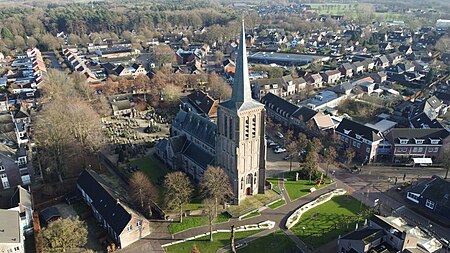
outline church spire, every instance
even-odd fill
[[[242,25],[238,49],[238,53],[236,65],[235,77],[233,85],[232,94],[231,100],[237,103],[243,103],[252,100],[250,83],[249,79],[247,58],[246,45],[245,31],[244,24],[244,20],[242,20]]]

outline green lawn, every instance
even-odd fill
[[[359,216],[359,222],[363,222],[364,218],[364,215],[368,213],[367,208],[358,201],[350,196],[345,195],[335,197],[329,201],[314,208],[304,213],[297,224],[291,229],[293,233],[297,235],[302,240],[311,248],[316,248],[338,238],[339,235],[343,235],[355,229],[356,222]]]
[[[275,209],[286,204],[286,201],[284,200],[280,200],[276,202],[271,204],[272,205],[267,206],[270,207],[268,208]]]
[[[265,253],[280,252],[287,253],[294,252],[298,252],[298,249],[295,244],[283,231],[277,231],[273,233],[263,237],[257,239],[251,242],[245,247],[236,251],[242,253]]]
[[[233,217],[238,217],[246,213],[253,211],[270,203],[278,199],[281,199],[281,196],[279,194],[272,190],[268,190],[263,194],[257,194],[253,196],[247,196],[244,200],[243,199],[239,205],[231,205],[227,210],[228,213]]]
[[[169,253],[190,253],[193,247],[195,243],[198,249],[201,253],[215,253],[218,249],[223,247],[229,245],[230,241],[230,233],[217,233],[213,235],[214,238],[214,242],[209,241],[209,235],[204,237],[182,243],[176,244],[165,248],[165,251]],[[235,241],[237,241],[251,236],[261,231],[262,230],[254,230],[252,231],[247,231],[239,232],[235,233]]]
[[[279,179],[277,178],[268,178],[267,181],[269,181],[272,185],[273,188],[271,189],[273,190],[279,194],[281,194],[281,191],[279,187]]]
[[[151,157],[144,157],[140,158],[130,161],[130,165],[137,165],[141,171],[145,173],[148,176],[152,183],[157,184],[161,182],[160,180],[168,173],[168,170],[166,166],[159,161]]]
[[[299,198],[309,193],[311,188],[314,187],[318,189],[330,183],[330,179],[326,178],[324,180],[325,183],[319,186],[318,187],[312,179],[311,183],[309,180],[301,180],[295,181],[295,171],[291,172],[289,172],[284,175],[285,179],[288,179],[284,183],[285,188],[291,200],[294,200]]]
[[[259,216],[262,215],[257,211],[250,213],[242,217],[241,220],[243,220]]]
[[[202,226],[208,225],[208,219],[205,217],[188,217],[184,218],[182,223],[176,222],[172,222],[169,226],[169,232],[173,234],[174,233],[180,232],[189,229],[197,227]],[[214,221],[215,224],[220,223],[227,222],[231,219],[230,218],[227,213],[221,213],[223,214],[219,214],[215,222]]]

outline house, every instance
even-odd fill
[[[399,52],[405,55],[409,55],[413,53],[412,47],[409,45],[401,45],[398,49]]]
[[[383,71],[375,73],[374,73],[369,76],[374,80],[375,83],[382,84],[387,80],[387,76],[385,72]]]
[[[264,104],[267,111],[267,115],[276,121],[281,123],[286,126],[290,126],[293,122],[291,122],[292,117],[295,112],[299,110],[299,107],[272,93],[269,93],[262,97],[260,102]]]
[[[352,65],[353,70],[353,74],[356,75],[362,74],[364,71],[364,63],[362,62],[354,62]]]
[[[345,63],[341,65],[338,70],[340,71],[342,76],[349,78],[351,78],[353,75],[353,68],[351,64],[349,63]]]
[[[430,158],[436,158],[440,153],[443,145],[446,141],[450,133],[442,128],[433,128],[429,129],[417,128],[393,128],[386,136],[386,138],[392,146],[391,152],[393,161],[402,161],[409,162],[413,157]]]
[[[389,216],[385,217],[384,216],[374,215],[368,221],[361,229],[358,229],[343,236],[338,240],[339,248],[338,253],[356,253],[379,252],[402,252],[417,253],[422,252],[424,253],[439,252],[443,245],[435,238],[425,233],[417,226],[413,226],[400,217]]]
[[[341,78],[341,72],[338,70],[328,70],[330,71],[325,71],[322,75],[324,81],[330,84],[335,83]]]
[[[427,115],[429,119],[434,120],[440,115],[444,115],[447,111],[447,106],[442,104],[442,103],[436,96],[432,96],[421,103],[412,110],[410,115],[410,119],[412,119],[418,116],[423,113]]]
[[[375,59],[375,65],[382,69],[386,68],[391,65],[390,64],[390,63],[386,55],[383,55]]]
[[[332,87],[331,90],[338,94],[349,95],[351,93],[354,86],[354,85],[348,82],[344,82],[344,83],[339,84]]]
[[[323,79],[321,75],[318,73],[314,74],[310,73],[308,73],[304,78],[307,82],[311,84],[316,88],[321,88],[323,83]]]
[[[375,63],[373,59],[372,58],[368,58],[362,61],[362,62],[364,66],[364,71],[367,71],[368,72],[373,70],[375,66]]]
[[[374,93],[375,83],[368,81],[365,82],[361,82],[357,84],[357,85],[361,87],[362,91],[368,94],[369,96],[373,91]]]
[[[133,108],[129,100],[121,100],[117,101],[112,101],[111,104],[113,115],[118,116],[128,116],[132,114],[133,110]]]
[[[387,54],[386,57],[389,61],[390,65],[395,65],[399,63],[403,59],[402,55],[399,54],[394,52],[394,53]]]
[[[23,234],[22,226],[20,224],[20,216],[18,211],[12,210],[4,210],[0,209],[0,252],[11,253],[24,253],[25,249],[24,242],[25,238]]]
[[[112,240],[114,240],[115,244],[121,248],[125,248],[129,245],[150,234],[150,225],[148,220],[128,206],[123,198],[102,178],[97,173],[89,169],[85,169],[80,175],[77,180],[77,187],[86,203],[92,210],[96,219],[105,229]]]
[[[341,237],[339,241],[339,253],[356,252],[366,253],[373,249],[382,244],[384,233],[382,229],[366,228],[368,229],[357,230]]]
[[[431,214],[437,214],[450,220],[450,203],[449,199],[450,193],[450,182],[439,177],[435,175],[430,179],[425,180],[419,183],[408,191],[406,196],[408,200],[414,203],[418,206],[423,208]]]
[[[19,185],[13,188],[7,189],[2,191],[2,197],[0,200],[0,209],[10,210],[17,211],[20,217],[20,223],[21,227],[24,231],[32,227],[32,223],[33,219],[32,217],[33,209],[33,204],[32,197],[30,191],[26,188]]]
[[[377,156],[377,152],[378,146],[383,139],[382,133],[377,130],[370,127],[349,119],[345,118],[339,123],[337,129],[336,127],[336,132],[340,137],[344,144],[348,148],[352,148],[356,153],[360,159],[366,162],[371,162],[375,160]]]
[[[379,51],[382,52],[389,52],[393,50],[394,50],[394,46],[389,42],[385,43],[379,43]]]
[[[215,118],[217,115],[218,100],[216,100],[205,92],[201,90],[196,90],[191,93],[192,94],[187,95],[184,99],[182,99],[183,106],[184,106],[191,109],[191,110],[195,110],[198,114],[204,115],[210,118]]]

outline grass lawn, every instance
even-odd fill
[[[273,233],[263,237],[257,239],[251,242],[246,246],[236,251],[242,253],[262,253],[283,252],[287,253],[290,252],[298,252],[298,249],[295,244],[283,231],[277,231]]]
[[[270,207],[268,208],[275,209],[286,204],[286,201],[284,200],[280,200],[276,202],[271,204],[272,205],[267,206]]]
[[[189,229],[197,227],[202,226],[208,225],[208,219],[205,217],[188,217],[184,218],[182,223],[176,222],[172,222],[169,226],[169,232],[173,234],[174,233],[180,232]],[[226,222],[227,222],[231,219],[227,213],[222,213],[220,214],[219,214],[215,222],[214,223],[216,224]]]
[[[165,165],[164,166],[161,162],[151,157],[146,157],[148,156],[140,158],[130,161],[130,165],[137,165],[141,171],[145,173],[153,184],[158,185],[164,177],[168,172],[168,170]]]
[[[213,242],[209,241],[209,236],[201,237],[194,240],[181,243],[170,246],[165,248],[165,252],[172,253],[191,252],[194,245],[197,245],[198,250],[202,253],[215,253],[218,249],[223,247],[229,245],[230,241],[230,233],[217,233],[213,235],[214,240]],[[235,241],[237,241],[251,236],[261,231],[262,230],[255,230],[251,231],[235,232]]]
[[[264,206],[269,203],[282,198],[279,194],[272,190],[268,190],[263,194],[259,194],[252,196],[247,196],[244,200],[243,199],[239,205],[233,205],[228,208],[227,211],[232,217],[238,217],[243,214],[250,212]]]
[[[339,235],[343,235],[348,232],[354,230],[358,216],[358,213],[366,212],[367,208],[354,198],[345,195],[335,197],[329,201],[310,210],[304,213],[297,224],[291,229],[293,233],[306,243],[307,243],[310,248],[316,248],[338,238]],[[364,221],[360,218],[360,222]]]
[[[259,216],[262,215],[257,211],[250,213],[242,217],[241,220],[243,220]]]
[[[310,193],[310,188],[314,187],[317,189],[322,187],[330,183],[330,179],[326,178],[324,179],[325,183],[319,186],[318,187],[312,179],[311,183],[309,180],[301,180],[295,181],[295,171],[294,171],[292,172],[285,173],[284,177],[288,180],[284,182],[284,184],[285,188],[291,200],[294,200],[299,198],[309,193]]]

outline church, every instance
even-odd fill
[[[238,204],[247,196],[264,193],[266,158],[265,127],[265,112],[264,105],[253,99],[251,95],[251,88],[249,78],[245,37],[244,24],[242,21],[242,28],[240,36],[235,76],[231,99],[219,103],[217,111],[217,124],[205,117],[190,110],[181,109],[173,120],[169,138],[162,140],[156,147],[156,155],[162,159],[172,170],[180,170],[185,172],[197,181],[201,180],[202,176],[208,165],[220,166],[228,175],[234,194],[233,204]]]

